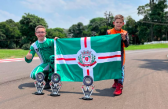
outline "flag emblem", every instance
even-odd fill
[[[93,49],[92,51],[90,50],[91,51],[87,50],[82,50],[84,51],[81,50],[79,51],[80,55],[78,57],[78,65],[81,67],[92,67],[93,66],[94,67],[97,62],[96,61],[96,56],[93,54],[95,54]]]

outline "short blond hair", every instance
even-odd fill
[[[122,15],[119,14],[114,17],[114,21],[118,19],[119,19],[123,20],[124,23],[124,18]]]
[[[44,26],[40,25],[38,25],[35,29],[35,33],[37,29],[40,28],[44,28],[46,32],[46,28]]]

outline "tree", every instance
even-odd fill
[[[137,25],[138,25],[138,32],[137,32],[138,37],[140,41],[143,44],[144,42],[148,42],[150,40],[150,29],[149,29],[151,25],[146,23],[142,23],[141,21],[144,19],[141,20],[137,22]],[[145,18],[144,18],[145,19]]]
[[[96,33],[96,35],[100,35],[100,33],[104,33],[105,35],[106,31],[107,30],[101,31],[100,28],[102,29],[104,29],[100,27],[105,26],[106,26],[106,30],[107,28],[107,22],[105,18],[97,17],[99,18],[94,18],[90,20],[88,27],[89,30]]]
[[[106,21],[107,29],[115,27],[114,26],[113,24],[114,18],[113,14],[109,11],[109,13],[107,13],[107,10],[104,14],[106,18]],[[105,34],[106,34],[106,33],[105,32]]]
[[[149,18],[149,14],[151,10],[150,7],[150,5],[148,4],[143,5],[145,6],[140,6],[137,8],[138,12],[137,14],[139,15],[143,15],[143,16],[147,15]]]
[[[153,8],[150,14],[151,21],[155,22],[164,23],[166,20],[166,16],[165,18],[166,14],[164,10],[167,8],[166,0],[160,0],[156,5],[156,2],[153,6]],[[154,33],[156,39],[154,40],[162,40],[162,36],[166,33],[162,30],[164,30],[165,26],[161,25],[156,25],[156,23],[153,27],[153,32],[154,30],[153,34]]]
[[[144,6],[139,6],[138,9],[138,15],[144,15],[144,20],[142,20],[140,21],[146,23],[150,24],[149,30],[151,34],[151,36],[149,40],[149,41],[158,40],[162,39],[162,35],[163,37],[166,32],[167,35],[167,31],[164,31],[166,30],[162,28],[168,28],[162,25],[165,25],[166,21],[168,21],[167,18],[168,20],[167,12],[165,12],[166,7],[167,9],[167,3],[166,5],[167,0],[150,0],[149,4],[147,4]]]
[[[21,34],[18,28],[19,28],[19,24],[15,22],[11,19],[7,20],[5,22],[1,22],[0,25],[0,39],[1,41],[0,46],[3,48],[15,48],[19,46],[20,44]]]
[[[54,28],[52,29],[53,28],[45,30],[47,31],[47,37],[50,38],[58,37],[61,38],[66,38],[67,37],[66,33],[65,33],[63,28]]]
[[[25,13],[25,15],[23,15],[21,20],[19,21],[20,25],[20,31],[24,37],[23,38],[21,43],[23,44],[30,43],[28,44],[32,43],[37,40],[36,36],[35,35],[35,27],[39,25],[44,25],[42,26],[46,27],[47,30],[48,26],[48,25],[44,19],[37,16],[33,14]]]
[[[131,43],[134,44],[139,44],[139,39],[137,35],[138,30],[138,26],[135,20],[130,16],[129,15],[126,19],[125,31],[126,30],[127,30],[129,34],[130,40]]]
[[[83,37],[83,32],[85,29],[85,25],[84,27],[83,23],[79,22],[80,23],[74,24],[70,27],[68,31],[70,35],[71,33],[72,35],[72,37]]]

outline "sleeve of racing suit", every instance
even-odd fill
[[[33,46],[30,46],[30,54],[32,54],[32,59],[30,59],[30,60],[25,57],[25,61],[28,63],[30,63],[32,60],[35,54],[35,51]]]
[[[124,41],[125,47],[128,47],[129,45],[129,37],[127,32],[126,38],[127,39],[123,41],[122,39],[123,43]]]

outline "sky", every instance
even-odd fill
[[[27,13],[33,14],[39,17],[44,18],[50,28],[54,28],[58,27],[67,29],[74,24],[78,24],[76,23],[81,22],[85,25],[89,24],[89,21],[94,18],[99,17],[103,17],[105,18],[104,14],[107,10],[108,13],[110,11],[113,15],[114,16],[118,14],[122,14],[126,19],[127,16],[131,16],[134,20],[138,21],[138,20],[143,18],[143,16],[137,14],[137,10],[138,6],[141,6],[146,4],[149,3],[149,0],[0,0],[0,23],[9,19],[13,19],[15,22],[19,22],[24,14]]]

